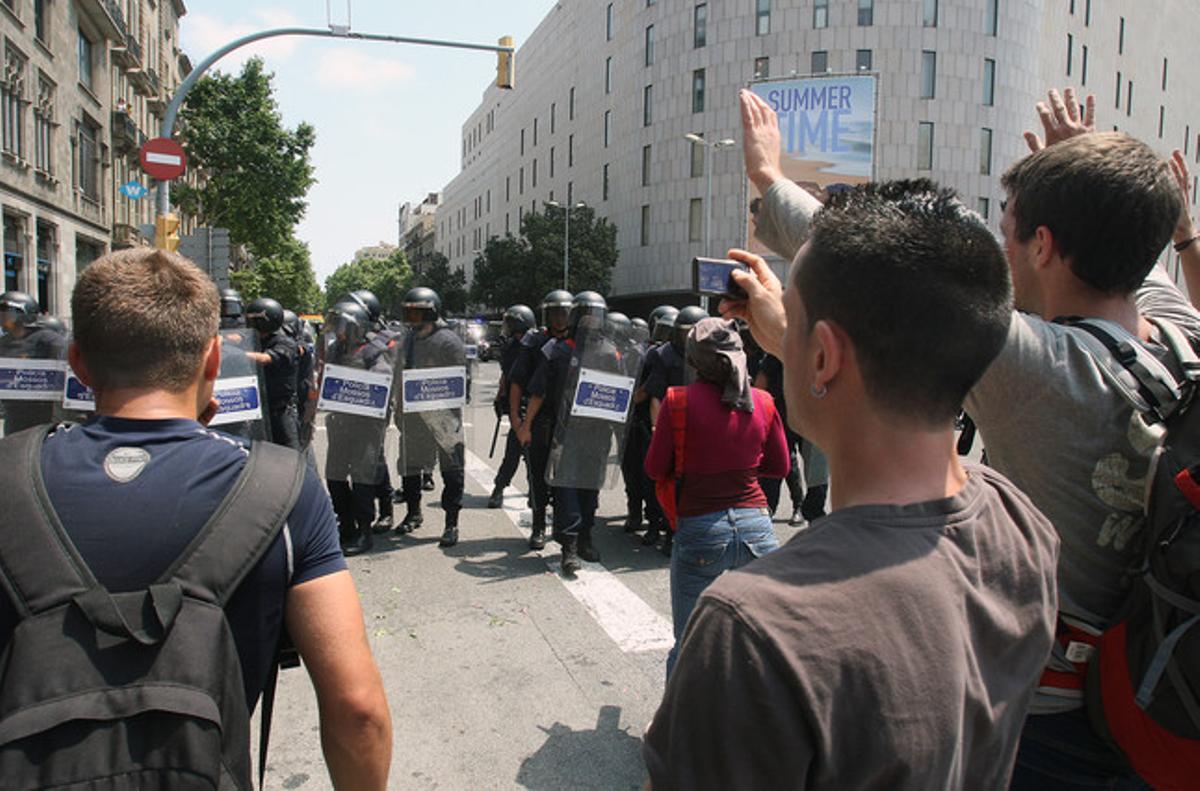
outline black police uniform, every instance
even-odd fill
[[[280,329],[262,339],[263,353],[271,358],[270,364],[265,367],[264,376],[267,402],[273,443],[300,450],[299,422],[296,406],[297,376],[299,364],[299,354],[296,342]]]
[[[662,520],[662,514],[655,495],[653,484],[645,473],[644,464],[652,435],[649,398],[634,404],[630,422],[629,436],[622,462],[622,474],[625,486],[627,505],[626,532],[639,531],[644,515],[652,523]],[[650,372],[656,349],[648,340],[638,344],[643,363],[638,374],[636,389],[643,391],[646,379]]]
[[[511,410],[510,397],[510,388],[512,371],[522,351],[522,340],[528,332],[519,337],[513,337],[506,340],[500,355],[501,378],[496,402],[497,420],[503,415],[509,415]],[[516,427],[510,425],[506,438],[504,457],[494,479],[494,486],[501,491],[511,483],[521,460],[521,446],[516,434]],[[523,396],[517,413],[523,418],[528,397]]]
[[[786,481],[794,508],[806,519],[814,519],[822,515],[826,486],[815,486],[807,493],[801,478],[799,461],[806,440],[788,427],[787,406],[784,394],[784,373],[782,363],[771,354],[762,353],[757,371],[766,377],[766,389],[772,395],[785,428],[791,465]],[[773,514],[781,501],[781,479],[761,478],[759,482],[767,499],[769,508]]]
[[[557,405],[547,401],[541,408],[531,427],[531,440],[526,461],[533,522],[534,529],[545,528],[547,507],[550,503],[551,492],[546,480],[546,473],[554,430],[554,411]],[[537,371],[547,361],[542,349],[553,339],[545,329],[528,331],[523,337],[510,374],[510,384],[517,384],[522,390],[524,400],[528,398],[530,385]]]
[[[377,484],[375,488],[375,493],[380,521],[375,528],[379,533],[390,529],[393,516],[393,489],[386,457],[385,447],[381,445],[379,452],[378,467],[376,475]],[[368,344],[372,349],[374,354],[390,353],[401,340],[402,332],[391,328],[379,322],[376,330],[367,334]]]
[[[664,401],[668,388],[686,385],[686,362],[682,353],[671,342],[664,342],[648,353],[643,387],[649,398],[645,403],[645,421],[648,426],[650,418],[650,399]],[[660,535],[665,532],[669,540],[670,536],[665,517],[654,493],[654,484],[644,472],[644,463],[645,453],[643,453],[643,486],[646,493],[647,513],[649,528],[643,540],[647,545],[656,543]],[[649,450],[649,439],[645,439],[645,451]],[[654,428],[649,426],[651,436]]]
[[[0,336],[0,357],[22,359],[53,360],[64,359],[65,339],[59,332],[33,324],[25,326],[20,337],[15,333]],[[3,400],[4,432],[10,435],[30,427],[54,421],[58,404],[54,401]]]
[[[305,417],[306,413],[309,408],[309,402],[316,387],[315,377],[316,353],[314,345],[305,341],[297,340],[297,349],[299,353],[296,376],[296,397],[295,401],[300,422],[300,441],[302,447],[306,447],[310,444],[312,436],[312,423],[307,421]]]
[[[446,517],[447,527],[457,526],[458,513],[461,509],[464,486],[465,449],[461,439],[449,450],[419,421],[404,422],[404,429],[409,435],[403,439],[406,448],[423,450],[429,455],[425,458],[407,458],[404,463],[409,470],[432,469],[435,461],[440,468],[443,485],[441,505]],[[404,342],[405,370],[462,365],[465,355],[463,340],[449,327],[440,323],[429,335],[421,337],[419,327],[410,331]],[[420,471],[402,476],[403,498],[410,514],[419,511],[422,491],[422,475]],[[460,421],[462,410],[455,410]]]

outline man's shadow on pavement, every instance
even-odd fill
[[[645,773],[641,755],[642,740],[619,727],[621,707],[607,705],[600,708],[595,729],[576,731],[558,722],[547,728],[539,726],[548,736],[544,744],[521,764],[516,780],[518,786],[536,790],[557,791],[561,789],[639,789],[644,785]]]

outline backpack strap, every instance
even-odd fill
[[[1107,377],[1129,403],[1152,423],[1163,422],[1173,414],[1183,401],[1179,383],[1169,369],[1164,365],[1136,338],[1119,325],[1108,321],[1090,318],[1073,320],[1069,325],[1084,331],[1077,335],[1091,356],[1101,367]]]
[[[1184,333],[1174,322],[1158,317],[1146,317],[1150,322],[1158,329],[1167,347],[1175,356],[1179,364],[1184,377],[1187,382],[1200,382],[1200,359],[1197,355],[1194,348]]]
[[[4,517],[0,522],[0,580],[21,619],[49,610],[85,593],[96,586],[95,580],[75,548],[68,539],[49,501],[42,475],[41,460],[43,441],[56,427],[43,424],[0,440],[0,490],[5,492]]]
[[[162,581],[176,581],[187,595],[223,606],[247,574],[260,560],[283,527],[303,485],[306,467],[303,456],[296,451],[266,442],[254,441],[243,471],[236,483],[189,546],[163,576]]]

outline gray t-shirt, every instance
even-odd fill
[[[861,506],[842,509],[816,522],[776,552],[719,578],[703,595],[688,624],[664,700],[645,738],[644,755],[654,788],[888,789],[991,789],[1007,787],[1026,708],[1053,641],[1056,605],[1054,575],[1058,543],[1051,525],[1013,485],[992,470],[970,465],[968,483],[955,497],[906,506]]]

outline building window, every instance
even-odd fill
[[[519,195],[524,195],[524,181],[525,183],[524,174],[525,170],[523,166],[519,168]]]
[[[813,29],[819,29],[827,28],[829,23],[829,0],[815,0],[813,10]]]
[[[918,128],[917,157],[917,170],[932,170],[933,163],[934,124],[929,122],[920,122]]]
[[[570,121],[573,121],[575,117],[575,88],[573,85],[569,91],[568,117]]]
[[[770,32],[771,12],[771,0],[756,0],[756,35],[761,36],[768,34]]]
[[[1088,73],[1088,45],[1081,45],[1081,67],[1080,71],[1081,75],[1081,85],[1086,86]]]
[[[1160,105],[1159,121],[1158,126],[1158,136],[1160,139],[1164,137],[1165,121],[1165,106]]]
[[[1085,0],[1085,26],[1090,26],[1092,7],[1092,0]]]
[[[977,200],[977,213],[985,220],[989,220],[990,210],[990,200],[985,197],[979,197]]]
[[[651,159],[651,145],[644,145],[642,149],[641,172],[641,183],[643,187],[650,185]]]
[[[870,71],[872,68],[872,51],[868,49],[861,49],[856,51],[856,57],[855,62],[857,71]]]
[[[932,51],[922,51],[921,90],[920,98],[925,99],[930,99],[935,98],[936,92],[936,52]]]
[[[770,70],[769,67],[769,57],[759,57],[754,60],[754,79],[763,79],[769,77]]]
[[[77,154],[77,187],[84,197],[95,203],[100,203],[100,127],[85,116],[78,124],[77,133],[78,141],[76,146]]]
[[[610,143],[611,127],[611,110],[606,110],[603,119],[603,137],[604,147],[608,147]]]
[[[525,152],[525,130],[523,127],[520,132],[520,142],[519,147],[520,155],[523,156]]]
[[[532,134],[532,144],[535,148],[538,143],[538,120],[536,117],[533,119]]]
[[[810,63],[810,72],[813,74],[824,74],[828,69],[828,55],[827,51],[815,51],[811,54]]]
[[[568,140],[568,168],[573,167],[573,149],[574,135],[570,134]]]
[[[551,103],[550,108],[550,134],[554,135],[556,128],[556,107],[555,103]]]
[[[607,201],[609,198],[610,189],[609,170],[609,164],[604,164],[602,170],[602,200]]]
[[[1168,59],[1164,57],[1163,61],[1162,72],[1162,85],[1161,90],[1166,91],[1167,90],[1168,72]]]
[[[505,201],[508,202],[511,200],[511,177],[506,175],[505,182]]]
[[[701,48],[706,46],[707,38],[707,3],[699,3],[694,7],[693,22],[694,33],[693,36],[693,44],[694,48]]]
[[[992,152],[993,130],[988,128],[981,129],[980,170],[980,175],[991,175],[992,167]]]
[[[10,47],[6,47],[5,58],[5,71],[0,87],[0,121],[2,125],[2,147],[4,152],[18,158],[23,158],[25,149],[25,124],[24,109],[26,104],[25,95],[25,76],[26,60]]]
[[[612,56],[607,56],[605,62],[605,74],[604,78],[605,86],[605,93],[606,95],[611,93],[612,81]]]
[[[54,106],[55,86],[43,77],[39,81],[38,101],[33,108],[35,140],[35,169],[51,176],[54,171],[53,153],[54,149]]]
[[[1132,110],[1132,105],[1133,85],[1132,80],[1127,80],[1126,87],[1126,106],[1127,116],[1131,116]]]
[[[645,85],[643,95],[643,126],[646,127],[650,126],[652,122],[652,85]]]
[[[698,113],[703,112],[705,107],[706,74],[705,69],[698,69],[693,72],[692,91],[692,113]]]
[[[994,106],[995,96],[995,70],[996,64],[995,60],[985,57],[983,71],[983,105],[988,106]]]
[[[1118,55],[1123,54],[1125,37],[1125,19],[1122,15],[1119,20],[1118,51]]]
[[[52,304],[51,285],[53,281],[52,272],[56,257],[57,245],[56,227],[51,224],[39,220],[36,224],[36,244],[37,300],[43,311],[52,312]]]
[[[1072,72],[1073,50],[1073,36],[1069,33],[1067,36],[1066,65],[1066,75],[1070,76]]]
[[[924,0],[923,7],[922,25],[925,27],[936,27],[938,20],[938,0]]]
[[[613,3],[609,3],[606,8],[605,27],[607,41],[611,41],[613,38],[614,28]]]
[[[691,144],[690,171],[690,177],[694,178],[704,176],[705,153],[706,149],[705,144],[693,142]]]
[[[34,23],[35,35],[38,40],[43,42],[47,42],[47,6],[48,0],[34,0]]]
[[[1120,110],[1121,102],[1121,92],[1123,83],[1121,71],[1116,72],[1115,99],[1115,107]]]
[[[874,0],[858,0],[858,7],[857,22],[858,26],[873,26],[873,16]]]
[[[986,0],[985,33],[989,36],[996,36],[998,31],[998,24],[999,0]]]
[[[649,66],[653,64],[654,60],[654,25],[648,25],[645,30],[645,66]]]
[[[640,246],[648,246],[650,237],[650,205],[643,205],[641,209]]]
[[[25,231],[23,218],[4,212],[3,217],[3,241],[5,284],[6,290],[20,290],[19,279],[19,272],[23,267],[25,255]]]
[[[78,62],[80,81],[89,91],[93,90],[93,45],[82,30],[78,30]]]
[[[551,146],[549,154],[549,177],[553,179],[555,170],[555,147]]]
[[[688,242],[699,242],[703,240],[703,201],[699,198],[692,198],[689,204],[688,237]]]

